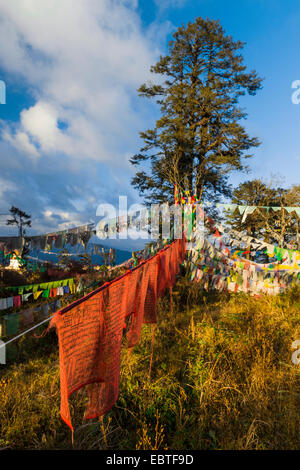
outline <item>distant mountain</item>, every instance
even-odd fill
[[[86,250],[80,243],[72,247],[70,244],[65,245],[65,249],[67,249],[69,253],[73,255],[72,258],[77,260],[78,255],[86,253],[90,255],[92,260],[92,264],[99,265],[105,264],[101,254],[95,254],[95,248],[99,248],[100,253],[103,246],[106,252],[110,249],[106,246],[89,242],[87,245]],[[61,250],[53,247],[50,253],[46,251],[42,251],[36,247],[28,252],[29,257],[36,258],[41,261],[49,261],[53,263],[58,263],[58,255]],[[116,259],[115,264],[118,265],[131,258],[132,253],[124,250],[116,249]]]

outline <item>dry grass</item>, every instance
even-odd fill
[[[148,375],[151,352],[152,326],[144,326],[140,344],[129,354],[123,347],[119,399],[115,407],[103,420],[82,421],[85,396],[79,392],[72,399],[73,421],[76,427],[74,448],[83,449],[298,449],[300,445],[300,367],[291,362],[293,340],[300,339],[300,290],[276,297],[255,299],[242,294],[232,295],[203,295],[198,286],[181,280],[173,295],[173,313],[171,313],[168,294],[161,300],[159,306],[159,323],[155,331],[154,354],[150,380]],[[0,447],[19,448],[72,448],[70,433],[59,417],[59,373],[56,340],[54,334],[40,340],[38,349],[33,338],[27,340],[17,358],[17,363],[2,370],[2,381],[0,385]]]

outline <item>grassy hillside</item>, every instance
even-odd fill
[[[83,449],[294,449],[300,448],[300,367],[291,362],[293,340],[300,339],[300,290],[275,297],[256,299],[243,294],[229,295],[203,295],[198,286],[181,279],[174,290],[172,305],[168,294],[159,302],[159,322],[155,331],[154,351],[151,378],[148,373],[151,353],[152,326],[144,326],[140,343],[130,354],[123,347],[119,399],[115,407],[101,420],[83,421],[85,396],[81,391],[71,398],[73,419],[75,427],[74,448]],[[10,349],[12,365],[0,366],[0,448],[53,449],[72,448],[70,432],[59,416],[59,371],[56,334],[52,333],[38,340],[31,336]]]

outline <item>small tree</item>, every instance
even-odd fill
[[[83,254],[79,254],[79,261],[81,265],[83,270],[89,272],[93,271],[92,270],[92,261],[91,256],[87,253],[81,253]]]
[[[25,212],[20,209],[13,206],[9,209],[10,214],[11,212],[12,218],[7,220],[7,225],[17,225],[19,232],[19,237],[23,238],[26,232],[25,228],[24,227],[26,226],[31,227],[31,215],[26,214]]]
[[[237,205],[254,206],[275,206],[277,201],[276,197],[278,192],[259,179],[254,179],[242,183],[236,188],[233,191],[232,203]],[[257,210],[252,214],[248,214],[246,218],[236,210],[233,214],[227,214],[227,223],[233,228],[239,231],[246,231],[248,236],[252,236],[258,238],[263,238],[265,235],[265,223],[264,216],[270,216],[269,212],[263,215]]]
[[[280,187],[276,189],[276,198],[274,206],[278,208],[274,214],[270,219],[268,212],[260,209],[260,213],[265,223],[266,229],[273,242],[278,244],[281,247],[290,243],[294,244],[299,241],[299,218],[295,211],[289,212],[284,208],[298,207],[300,202],[300,185],[295,185],[287,189]]]
[[[240,231],[247,231],[247,235],[259,238],[263,238],[266,242],[278,244],[281,247],[300,240],[299,239],[300,227],[298,215],[293,211],[289,212],[285,210],[285,207],[298,207],[300,203],[300,185],[286,189],[279,186],[279,181],[267,184],[258,179],[241,183],[233,192],[232,203],[240,205],[253,206],[259,206],[256,210],[245,218],[236,211],[235,213],[227,216],[227,223],[232,227]]]
[[[70,259],[70,254],[67,248],[63,248],[59,253],[57,257],[58,257],[58,266],[62,269],[71,270],[70,267],[71,260]]]

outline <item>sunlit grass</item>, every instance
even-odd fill
[[[144,326],[139,345],[129,354],[125,346],[122,351],[119,401],[103,420],[83,421],[85,396],[80,391],[71,400],[71,410],[75,427],[74,448],[88,449],[297,449],[300,445],[300,367],[291,362],[293,340],[300,339],[300,290],[288,294],[257,299],[241,294],[231,295],[203,294],[197,285],[181,280],[174,289],[172,314],[168,294],[159,303],[159,322],[155,331],[153,364],[149,379],[152,329],[151,325]],[[59,366],[55,334],[40,340],[28,339],[16,357],[18,363],[2,369],[2,379],[0,383],[0,448],[72,448],[70,432],[59,416]]]

